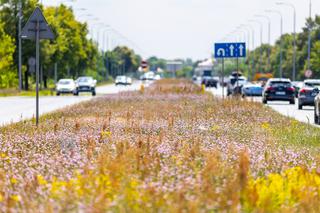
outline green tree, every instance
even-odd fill
[[[148,59],[147,60],[148,63],[152,71],[153,70],[158,70],[156,69],[160,68],[164,70],[166,69],[166,60],[164,59],[158,58],[155,56],[153,56]]]
[[[13,63],[14,65],[13,59],[13,55],[15,48],[14,41],[9,35],[4,32],[3,28],[4,24],[0,22],[0,74],[0,88],[4,88],[13,87],[17,82],[17,76],[15,71],[13,68]]]
[[[114,77],[118,75],[123,75],[127,73],[131,73],[132,74],[136,72],[141,62],[141,57],[138,55],[131,49],[127,47],[123,46],[119,46],[114,49],[115,50],[109,51],[105,54],[105,61],[106,61],[109,73]]]

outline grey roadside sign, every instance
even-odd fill
[[[43,39],[55,39],[55,36],[53,32],[39,7],[37,7],[33,12],[28,21],[24,27],[21,34],[21,38],[23,39],[34,40],[36,43],[36,58],[35,62],[36,72],[36,124],[38,127],[39,121],[39,76],[40,66],[39,62],[40,54],[40,40]]]
[[[34,73],[35,71],[36,59],[34,57],[30,57],[28,60],[29,70],[30,73]]]

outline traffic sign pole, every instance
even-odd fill
[[[22,48],[21,31],[22,13],[22,4],[21,0],[20,0],[18,4],[18,11],[19,9],[18,16],[18,49],[18,66],[19,84],[19,90],[20,92],[23,88],[22,77]]]
[[[239,60],[238,56],[236,60],[237,62],[237,89],[239,89]],[[241,91],[236,91],[239,92]]]
[[[35,62],[36,68],[36,124],[38,127],[39,123],[39,83],[40,67],[39,63],[40,53],[40,39],[54,39],[55,37],[51,28],[49,27],[47,22],[44,17],[42,12],[38,6],[33,12],[25,26],[22,31],[21,38],[25,39],[34,40],[35,40],[36,44],[36,64]]]
[[[225,95],[224,92],[224,87],[225,89],[224,80],[224,58],[222,58],[222,94],[223,100]]]
[[[214,57],[217,59],[221,58],[222,60],[222,95],[224,99],[224,58],[236,58],[237,62],[237,86],[239,89],[239,81],[238,83],[239,75],[239,58],[245,58],[246,56],[246,43],[215,43],[214,46]]]
[[[40,38],[40,24],[39,20],[37,20],[36,25],[36,124],[38,127],[39,123],[39,69],[39,62]]]

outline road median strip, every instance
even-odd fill
[[[202,88],[185,80],[162,80],[141,91],[128,92],[100,97],[41,117],[41,122],[38,128],[30,121],[26,121],[0,128],[0,138],[2,145],[0,149],[1,162],[0,208],[5,211],[27,209],[31,211],[42,209],[53,209],[57,211],[128,211],[132,212],[151,211],[174,212],[189,211],[193,212],[206,211],[254,211],[261,212],[288,211],[292,212],[319,211],[320,201],[320,189],[319,167],[320,163],[319,152],[320,130],[284,117],[259,103],[255,103],[230,99],[223,100],[203,92]]]

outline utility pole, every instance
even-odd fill
[[[22,78],[22,46],[21,31],[22,13],[22,4],[21,0],[18,3],[18,66],[19,84],[19,91],[21,91],[23,87]]]

